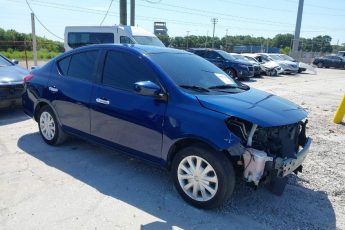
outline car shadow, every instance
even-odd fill
[[[23,111],[22,108],[10,108],[6,109],[0,110],[0,126],[11,124],[18,122],[19,122],[30,119]]]
[[[184,229],[242,229],[245,225],[247,229],[282,229],[287,225],[296,228],[316,228],[335,229],[336,221],[333,208],[325,192],[311,190],[300,185],[295,181],[287,186],[285,193],[279,197],[273,195],[262,187],[255,192],[241,181],[238,181],[232,198],[221,208],[213,210],[199,210],[189,205],[182,200],[174,188],[168,172],[158,167],[154,167],[150,164],[117,152],[96,146],[77,139],[71,139],[62,146],[56,147],[46,145],[42,140],[38,132],[24,135],[17,142],[18,147],[32,156],[48,165],[66,173],[78,180],[96,189],[100,192],[144,211],[163,221],[157,221],[140,226],[141,229],[150,230],[157,229],[161,230],[170,229],[174,226]]]

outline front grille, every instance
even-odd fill
[[[304,146],[306,140],[305,133],[305,127],[306,123],[301,122],[289,125],[275,127],[263,128],[259,128],[255,131],[252,144],[253,148],[264,151],[272,155],[284,158],[295,158],[295,154],[299,151],[299,146]]]
[[[253,67],[252,66],[248,66],[248,70],[251,71],[253,71]]]
[[[10,85],[0,86],[0,98],[3,99],[12,98],[16,98],[20,97],[24,89],[23,85],[21,84],[19,85]]]

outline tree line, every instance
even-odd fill
[[[248,35],[225,36],[221,38],[217,37],[214,38],[214,47],[223,49],[232,52],[235,46],[244,45],[260,46],[265,47],[275,47],[280,48],[282,52],[289,53],[292,46],[294,35],[288,33],[286,34],[277,34],[274,38],[255,37]],[[300,38],[299,50],[306,52],[317,52],[328,53],[335,52],[339,50],[345,50],[345,42],[341,45],[331,45],[332,38],[328,35],[319,35],[312,38]],[[185,37],[179,36],[175,37],[163,36],[160,35],[159,37],[166,46],[180,48],[184,49],[188,47],[189,48],[205,47],[209,48],[212,47],[212,37],[208,36],[194,36],[196,35],[184,36]]]
[[[31,33],[21,33],[16,31],[12,29],[8,30],[4,30],[3,28],[0,28],[0,51],[9,51],[7,52],[16,51],[22,51],[26,50],[28,51],[32,51],[32,37]],[[37,45],[37,49],[40,50],[45,50],[49,52],[55,52],[59,53],[64,51],[63,43],[62,42],[50,40],[43,37],[37,36],[36,35]]]
[[[293,34],[285,33],[287,34],[278,34],[272,38],[256,37],[248,35],[225,36],[221,38],[217,37],[214,38],[214,47],[223,49],[232,52],[235,46],[242,45],[247,45],[267,47],[275,47],[280,48],[282,52],[289,53],[293,40]],[[13,29],[7,30],[0,28],[0,51],[8,51],[6,52],[17,51],[32,51],[32,38],[31,33],[21,33],[14,30]],[[328,53],[335,52],[339,50],[345,50],[345,43],[338,45],[331,45],[332,38],[328,35],[319,35],[312,38],[301,38],[300,41],[299,49],[306,52],[315,52]],[[164,36],[158,36],[161,41],[167,46],[184,49],[188,48],[207,47],[212,47],[212,36],[199,36],[191,35],[189,36],[178,36],[174,37]],[[38,50],[44,50],[48,52],[54,52],[59,53],[64,51],[63,44],[62,42],[50,40],[43,37],[37,36],[37,40]]]

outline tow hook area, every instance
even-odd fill
[[[243,153],[244,165],[244,173],[243,175],[247,182],[252,182],[257,186],[258,186],[262,176],[264,172],[266,162],[269,161],[273,161],[273,158],[266,155],[268,154],[263,151],[261,151],[251,148],[247,148],[244,154]]]

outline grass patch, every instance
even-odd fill
[[[0,51],[1,54],[9,59],[25,59],[25,51],[18,51],[9,49],[6,51]],[[38,59],[47,60],[55,57],[61,54],[62,53],[50,51],[43,49],[42,49],[37,52],[37,57]],[[33,57],[33,52],[31,51],[26,51],[26,54],[28,59],[32,59]]]

